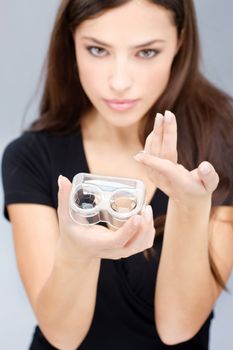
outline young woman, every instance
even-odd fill
[[[115,349],[119,350],[208,349],[208,333],[214,305],[232,271],[233,257],[233,179],[233,110],[230,98],[209,83],[201,74],[198,67],[199,46],[193,1],[121,0],[63,0],[60,6],[52,36],[48,57],[45,86],[39,116],[30,129],[6,148],[3,159],[3,181],[5,193],[5,216],[11,220],[19,270],[38,323],[30,349],[94,350]],[[73,176],[80,172],[89,172],[93,174],[137,178],[145,182],[147,193],[147,206],[143,213],[130,218],[121,228],[115,231],[106,226],[98,225],[87,227],[73,223],[69,215],[68,200]]]

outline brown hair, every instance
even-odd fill
[[[194,169],[202,160],[208,160],[213,164],[220,177],[220,182],[218,188],[213,195],[213,206],[222,205],[233,188],[232,170],[233,166],[232,148],[233,144],[233,129],[232,125],[233,117],[232,99],[226,94],[215,87],[200,73],[199,64],[200,49],[195,11],[192,0],[146,0],[150,2],[164,7],[172,12],[177,31],[178,37],[182,37],[182,44],[173,62],[170,79],[166,89],[144,118],[142,132],[140,138],[143,145],[147,135],[151,130],[155,114],[159,111],[163,113],[167,109],[173,111],[176,115],[178,127],[178,149],[179,161],[189,170]],[[91,109],[92,105],[83,90],[80,82],[77,68],[73,38],[73,31],[85,20],[98,16],[107,10],[124,5],[131,0],[63,0],[60,5],[51,39],[48,56],[45,86],[40,108],[40,117],[31,125],[31,130],[47,130],[58,133],[71,133],[79,128],[81,116]],[[213,275],[221,286],[225,285],[218,273],[210,254]],[[160,218],[154,222],[156,226],[164,227]]]

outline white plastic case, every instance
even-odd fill
[[[140,213],[143,209],[145,205],[145,186],[143,181],[137,179],[114,177],[102,176],[85,173],[79,173],[73,178],[69,204],[71,217],[77,224],[89,225],[96,224],[99,222],[105,222],[116,228],[121,227],[124,222],[130,217]]]

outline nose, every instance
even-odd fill
[[[111,71],[109,79],[109,83],[110,89],[114,92],[118,94],[122,94],[130,89],[132,85],[132,81],[129,70],[129,66],[125,60],[119,60],[113,64],[111,68]]]

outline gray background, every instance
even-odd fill
[[[1,154],[6,144],[20,133],[21,127],[26,125],[37,116],[38,96],[35,96],[42,65],[47,48],[51,29],[59,0],[0,0],[0,116],[1,120],[0,135],[0,150]],[[13,248],[12,237],[9,224],[0,216],[0,350],[7,350],[11,349],[26,350],[32,334],[35,321],[17,272]],[[233,95],[233,51],[232,36],[233,32],[232,25],[233,0],[195,0],[203,48],[203,69],[206,75],[217,85]],[[215,318],[211,328],[211,350],[233,350],[233,334],[232,330],[233,316],[233,300],[232,296],[233,286],[233,276],[229,282],[230,294],[223,293],[216,306]],[[33,98],[33,104],[27,109],[28,101]],[[0,200],[2,204],[2,191],[0,191]]]

